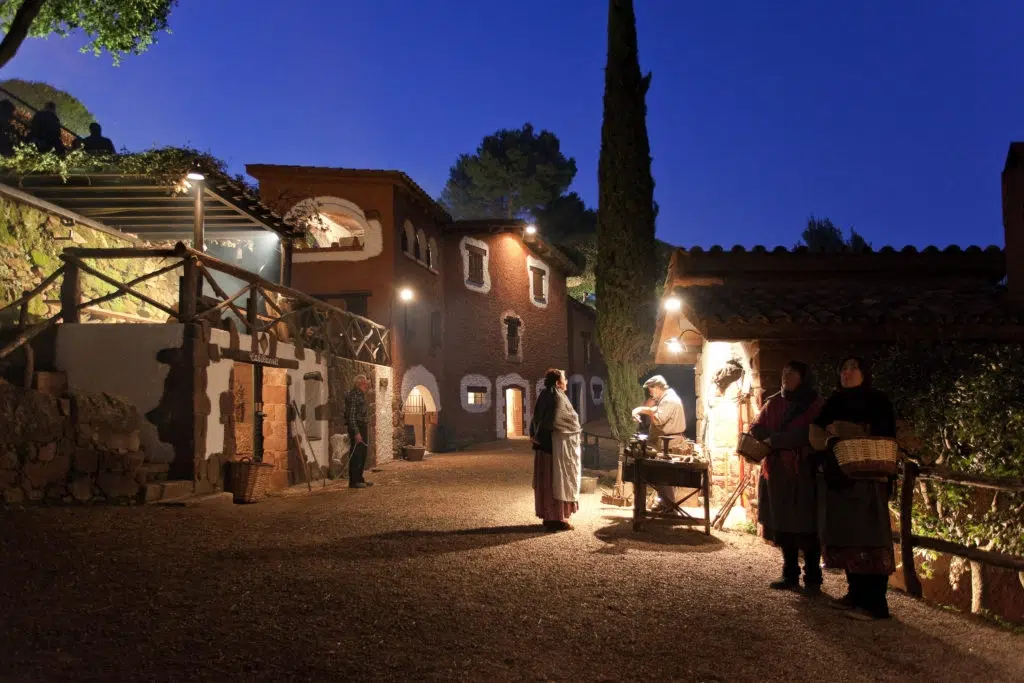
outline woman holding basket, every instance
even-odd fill
[[[780,590],[798,590],[800,575],[799,554],[804,552],[804,584],[808,595],[819,594],[822,581],[820,562],[821,553],[818,535],[815,467],[808,444],[808,430],[812,420],[818,415],[823,403],[816,389],[807,364],[791,360],[782,370],[782,391],[768,398],[750,430],[751,436],[766,443],[772,451],[761,463],[761,475],[758,488],[758,517],[764,539],[781,548],[783,559],[783,578],[769,584],[770,588]]]
[[[891,492],[892,477],[852,478],[841,469],[835,453],[836,445],[840,440],[867,436],[896,438],[895,412],[886,394],[872,388],[870,367],[862,357],[847,357],[839,366],[840,388],[829,397],[814,423],[811,435],[811,445],[824,450],[825,493],[821,528],[826,567],[846,570],[848,590],[844,597],[833,602],[837,608],[863,612],[878,620],[890,617],[886,597],[889,576],[896,570],[888,503]]]

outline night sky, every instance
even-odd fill
[[[647,103],[661,238],[681,245],[794,245],[810,213],[859,230],[874,246],[1002,244],[999,176],[1010,139],[1024,139],[1024,4],[1016,0],[926,0],[834,2],[815,0],[636,0],[641,62],[654,76]],[[185,0],[171,16],[173,35],[163,35],[149,53],[112,68],[109,58],[80,55],[75,40],[30,41],[0,75],[52,82],[78,96],[93,111],[117,146],[138,150],[157,145],[193,145],[226,160],[236,173],[255,162],[401,169],[437,197],[457,154],[474,149],[483,135],[528,121],[555,132],[580,169],[573,188],[595,205],[606,39],[606,0],[297,0]]]

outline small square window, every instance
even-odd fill
[[[592,388],[593,398],[597,401],[601,400],[603,396],[604,385],[599,383],[593,383]]]
[[[486,400],[487,388],[482,386],[471,386],[467,388],[467,405],[484,405]]]

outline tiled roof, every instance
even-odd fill
[[[903,326],[969,324],[1024,325],[1024,310],[1007,301],[1005,289],[999,286],[988,286],[983,283],[956,285],[912,286],[889,282],[852,281],[824,281],[817,282],[774,284],[732,282],[720,285],[677,287],[674,292],[682,298],[687,317],[700,328],[734,324],[761,325],[798,324],[812,326],[833,326],[873,324]]]

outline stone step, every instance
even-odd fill
[[[136,478],[140,485],[144,485],[149,483],[162,482],[166,481],[169,469],[169,464],[165,463],[145,463],[136,470]]]
[[[153,503],[190,497],[195,493],[193,480],[172,480],[149,483],[143,486],[143,501],[146,503]]]

